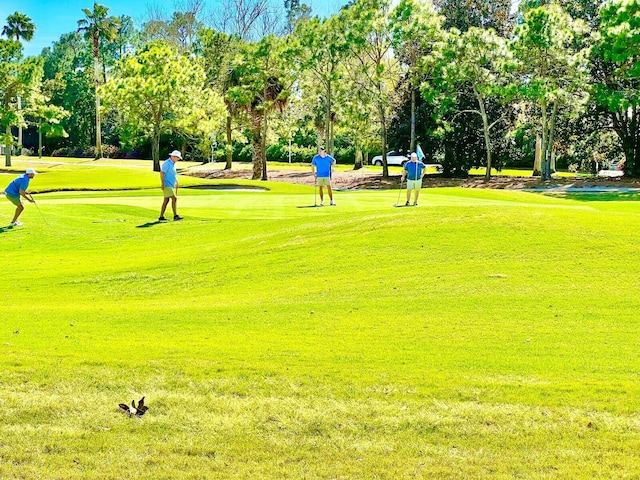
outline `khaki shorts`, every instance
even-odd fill
[[[21,205],[22,205],[21,199],[20,196],[13,196],[5,193],[5,195],[7,199],[17,207]]]
[[[422,179],[418,180],[407,180],[407,189],[412,190],[421,190],[422,184]]]
[[[163,193],[165,198],[171,198],[176,196],[174,188],[165,186],[163,189]]]
[[[331,184],[331,178],[329,177],[318,177],[317,180],[317,185],[320,186],[330,186]]]

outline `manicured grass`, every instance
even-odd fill
[[[96,161],[88,159],[45,157],[41,160],[35,157],[20,157],[12,161],[12,171],[19,173],[30,167],[35,168],[39,173],[35,180],[31,181],[30,191],[35,192],[58,190],[108,190],[154,188],[159,190],[160,180],[159,173],[153,171],[151,161],[107,159]],[[195,177],[183,176],[182,185],[186,186],[206,184],[210,182]],[[0,181],[7,183],[14,178],[15,174],[0,175]],[[187,162],[178,165],[183,168],[189,168],[197,165]]]
[[[640,205],[634,202],[573,200],[520,192],[449,188],[424,190],[418,208],[393,208],[398,191],[337,192],[338,207],[298,208],[313,204],[313,188],[264,182],[246,182],[270,188],[265,192],[182,190],[178,202],[185,221],[155,224],[161,199],[155,190],[119,190],[147,186],[146,174],[114,170],[97,177],[109,192],[52,192],[35,196],[50,225],[28,204],[22,228],[0,230],[0,240],[5,276],[0,342],[0,478],[105,479],[226,478],[633,478],[640,474],[640,383],[639,326],[637,312]],[[145,395],[150,410],[143,418],[127,418],[116,405]],[[52,171],[35,178],[34,189],[45,182],[71,182]],[[1,198],[0,217],[9,219],[13,207]],[[83,167],[64,166],[72,177]]]

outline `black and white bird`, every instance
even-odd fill
[[[144,396],[139,401],[137,407],[135,404],[135,400],[132,400],[131,406],[124,404],[119,404],[119,406],[123,411],[127,413],[131,416],[142,416],[147,411],[149,407],[144,404],[145,397]]]

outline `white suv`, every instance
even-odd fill
[[[396,151],[389,151],[387,154],[387,165],[392,165],[403,166],[409,159],[404,155]],[[373,157],[371,161],[372,165],[381,166],[383,165],[382,155],[378,155]]]

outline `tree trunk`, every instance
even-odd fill
[[[232,139],[232,120],[231,115],[228,115],[226,119],[226,144],[225,148],[226,154],[226,163],[225,170],[230,170],[232,167],[233,152]]]
[[[261,178],[263,169],[262,148],[261,150],[262,142],[261,136],[262,130],[262,117],[258,112],[254,112],[251,140],[253,151],[253,169],[252,180],[257,180]]]
[[[640,176],[640,132],[638,131],[637,114],[637,106],[628,111],[624,111],[612,113],[612,118],[614,129],[620,140],[625,158],[625,165],[624,172],[625,176],[637,177]]]
[[[93,50],[94,60],[95,89],[96,124],[96,142],[95,159],[100,159],[102,156],[101,133],[100,103],[99,88],[99,78],[100,74],[99,63],[99,38],[96,34],[94,37],[94,46]]]
[[[160,131],[156,130],[153,135],[152,148],[153,170],[159,173],[160,169],[159,146],[160,140]]]
[[[100,159],[102,156],[101,131],[101,122],[99,110],[100,110],[100,98],[97,89],[96,90],[96,132],[96,144],[95,159]]]
[[[444,142],[444,157],[442,165],[443,167],[443,177],[452,177],[454,173],[455,157],[455,151],[452,144],[451,140],[445,137]]]
[[[356,141],[354,145],[355,149],[355,155],[354,170],[362,169],[363,165],[363,159],[362,150],[360,147],[359,142]]]
[[[316,146],[325,145],[323,136],[324,134],[324,118],[323,120],[319,114],[314,120],[314,127],[316,135]]]
[[[489,181],[491,177],[492,159],[491,143],[490,138],[490,134],[488,120],[484,104],[484,100],[480,94],[476,91],[476,97],[478,101],[481,116],[483,125],[483,130],[485,143],[486,153],[486,166],[485,181]]]
[[[5,166],[9,167],[13,166],[11,164],[11,150],[13,147],[12,143],[12,139],[11,126],[7,124],[6,129],[6,139],[8,140],[6,145],[5,146]]]
[[[17,146],[18,150],[18,155],[22,155],[23,141],[23,134],[22,127],[20,124],[18,127],[18,142]],[[21,97],[19,94],[17,97],[17,109],[19,113],[22,109],[22,106]]]
[[[548,155],[549,133],[549,122],[546,105],[541,105],[542,117],[542,135],[541,158],[541,180],[546,181],[550,180],[550,163]]]
[[[383,170],[383,178],[389,178],[389,173],[387,161],[387,134],[386,117],[383,109],[384,107],[380,108],[381,132],[381,146],[382,150]]]
[[[535,148],[534,161],[534,165],[532,175],[535,176],[541,176],[541,157],[542,143],[542,139],[539,133],[536,136]]]
[[[332,112],[330,118],[330,135],[329,139],[330,151],[332,156],[335,156],[335,144],[334,146],[335,140],[334,134],[335,120],[335,113]]]
[[[548,122],[548,138],[546,150],[547,168],[547,180],[550,180],[552,172],[555,170],[555,165],[553,161],[553,149],[555,129],[555,121],[557,114],[558,107],[558,103],[556,101],[553,106],[551,117]]]
[[[264,117],[263,120],[264,127],[263,128],[261,142],[261,148],[263,161],[262,168],[262,173],[261,180],[266,182],[267,178],[267,165],[266,148],[266,144],[268,125],[268,117],[266,111],[263,114]]]
[[[640,176],[640,133],[638,127],[638,106],[632,108],[630,114],[630,137],[632,148],[632,154],[634,159],[632,171],[632,175],[636,177]]]
[[[410,147],[410,153],[415,152],[416,138],[416,112],[415,114],[416,104],[415,89],[411,85],[411,118]]]
[[[333,152],[331,148],[331,140],[330,133],[332,102],[331,94],[332,96],[331,86],[330,81],[327,85],[327,106],[325,122],[325,129],[324,133],[326,142],[325,149],[329,155],[333,155]]]
[[[636,177],[640,176],[640,150],[637,148],[638,142],[637,136],[635,139],[632,135],[627,134],[622,140],[622,147],[625,158],[625,165],[624,174],[632,177]]]
[[[38,124],[38,154],[40,159],[42,158],[43,138],[41,127],[41,119],[39,119]]]

